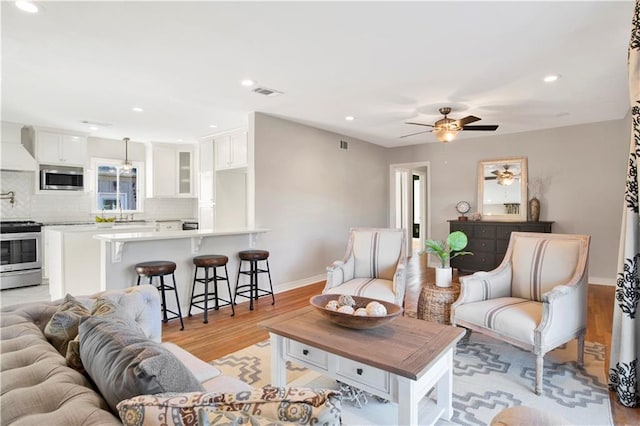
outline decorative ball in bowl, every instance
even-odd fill
[[[391,302],[358,296],[352,296],[333,294],[322,294],[311,297],[310,302],[321,314],[334,323],[341,326],[354,329],[370,329],[379,327],[389,323],[402,314],[404,308]],[[344,307],[353,304],[350,309]]]

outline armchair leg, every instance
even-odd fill
[[[584,364],[584,350],[585,334],[586,334],[585,330],[584,330],[579,333],[577,340],[578,340],[577,351],[578,351],[577,358],[578,367],[582,368]]]
[[[535,391],[535,395],[541,395],[543,390],[543,378],[544,354],[536,354],[536,368]]]

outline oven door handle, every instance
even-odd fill
[[[0,273],[0,277],[4,274],[10,274],[11,276],[22,275],[31,274],[35,272],[33,271],[37,271],[42,268],[36,268],[32,269],[23,270],[19,270],[11,271],[13,270],[5,271],[4,271]]]

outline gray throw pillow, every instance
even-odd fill
[[[123,322],[107,317],[93,316],[82,319],[79,329],[80,343],[80,356],[85,369],[94,382],[113,411],[117,412],[116,405],[121,401],[135,396],[171,392],[195,392],[204,390],[202,386],[191,372],[169,351],[157,343],[143,336],[137,329],[125,326]]]
[[[67,294],[62,302],[45,327],[44,334],[54,347],[65,357],[68,343],[74,339],[78,334],[78,327],[80,320],[83,316],[89,315],[88,309],[79,301],[69,294]]]

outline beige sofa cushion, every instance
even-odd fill
[[[4,308],[0,320],[0,348],[1,378],[0,382],[1,424],[50,425],[103,425],[120,424],[119,420],[110,412],[105,401],[94,389],[85,376],[67,366],[65,359],[46,339],[42,331],[58,306],[45,304],[28,304],[14,307]]]
[[[455,312],[456,320],[470,323],[480,327],[489,329],[503,336],[534,345],[534,330],[541,321],[542,313],[542,303],[513,297],[503,297],[477,302],[468,303],[457,307]]]

